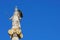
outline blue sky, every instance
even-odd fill
[[[18,6],[19,9],[22,10],[23,14],[22,23],[21,21],[22,32],[24,36],[25,37],[21,40],[60,40],[60,0],[0,0],[0,40],[11,40],[8,34],[8,30],[12,27],[11,20],[8,19],[13,15],[15,6]]]

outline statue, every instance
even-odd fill
[[[12,20],[12,27],[8,32],[12,40],[19,40],[19,38],[23,38],[23,35],[21,31],[21,27],[20,22],[23,16],[21,11],[17,9],[17,8],[16,6],[15,11],[13,15],[10,19]]]

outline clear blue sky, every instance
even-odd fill
[[[8,30],[12,27],[11,20],[8,19],[13,15],[13,14],[15,6],[17,5],[20,10],[22,10],[23,14],[23,18],[21,24],[22,30],[24,37],[22,40],[60,40],[60,0],[0,0],[0,40],[10,40],[10,38],[8,34]]]

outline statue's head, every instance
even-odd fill
[[[20,11],[16,6],[14,14],[20,16],[22,19],[23,15],[21,9]]]

